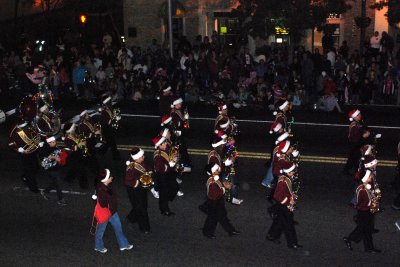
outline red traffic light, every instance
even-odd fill
[[[87,19],[86,15],[82,15],[84,14],[80,15],[80,21],[82,24],[86,23]]]

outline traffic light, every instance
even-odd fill
[[[80,16],[80,20],[81,24],[85,24],[87,20],[87,19],[86,15],[82,14]]]

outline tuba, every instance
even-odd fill
[[[154,185],[154,182],[152,177],[152,173],[150,172],[145,172],[140,176],[139,181],[140,185],[144,188],[146,188],[150,187]]]
[[[59,115],[55,111],[51,110],[48,114],[42,114],[36,117],[33,122],[41,136],[53,136],[59,133],[59,132],[61,128],[61,123]]]

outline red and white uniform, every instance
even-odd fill
[[[291,179],[285,176],[280,176],[273,196],[274,200],[283,205],[289,206],[288,205],[290,204],[290,200],[292,196],[292,184]]]

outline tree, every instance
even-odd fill
[[[400,0],[382,0],[379,2],[377,2],[373,5],[370,7],[372,8],[380,10],[385,7],[388,7],[388,11],[386,15],[388,19],[389,24],[393,27],[395,27],[399,28],[400,18]]]
[[[305,29],[322,28],[326,23],[326,19],[330,13],[335,13],[339,14],[343,13],[351,7],[349,0],[261,0],[240,0],[239,6],[235,9],[231,11],[236,14],[239,19],[242,31],[242,35],[250,34],[251,36],[265,38],[275,33],[276,27],[289,29],[290,36],[294,42],[299,41]]]

